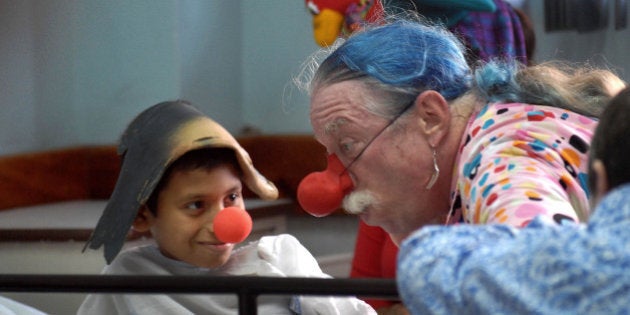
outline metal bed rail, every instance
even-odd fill
[[[5,274],[0,276],[0,292],[100,293],[106,294],[119,293],[150,294],[198,294],[202,293],[237,294],[240,315],[257,315],[257,296],[266,294],[295,295],[310,295],[357,296],[377,298],[398,299],[398,293],[395,280],[391,279],[374,279],[340,278],[331,279],[321,278],[238,276],[164,276],[142,275],[59,275]]]

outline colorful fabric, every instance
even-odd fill
[[[471,117],[461,143],[454,170],[450,217],[446,224],[458,224],[462,223],[483,224],[501,223],[516,227],[523,227],[540,214],[557,223],[568,221],[582,222],[589,217],[588,192],[586,180],[588,148],[597,121],[568,111],[552,107],[514,103],[487,105]],[[359,228],[353,263],[353,277],[391,277],[395,270],[384,271],[382,267],[396,262],[396,248],[384,251],[380,247],[387,243],[393,244],[386,232],[379,227]],[[368,255],[377,255],[370,263],[362,262]]]
[[[526,226],[535,216],[542,215],[561,223],[566,220],[580,222],[587,220],[589,213],[587,178],[588,166],[588,149],[597,120],[559,108],[518,103],[485,105],[469,122],[462,141],[456,166],[452,194],[452,205],[448,224],[465,223],[487,224],[500,223],[518,227]]]
[[[627,314],[630,307],[630,272],[630,185],[625,185],[605,196],[594,212],[587,226],[575,224],[558,225],[542,217],[537,218],[527,227],[520,229],[504,225],[426,227],[416,232],[404,241],[400,249],[397,280],[400,294],[405,304],[412,314]]]
[[[360,0],[357,2],[351,2],[346,9],[344,13],[344,22],[342,26],[342,34],[348,36],[359,29],[363,26],[369,21],[368,14],[372,8],[375,3],[375,0]]]
[[[522,23],[510,4],[502,0],[494,0],[497,10],[493,12],[471,11],[461,17],[457,23],[448,28],[463,40],[469,50],[468,57],[469,62],[473,64],[478,60],[487,61],[492,58],[499,58],[505,60],[512,60],[516,59],[524,64],[528,63]]]
[[[284,234],[276,236],[268,236],[234,250],[227,263],[220,267],[213,269],[198,267],[165,257],[155,245],[135,247],[120,253],[111,264],[105,267],[102,274],[131,275],[197,275],[220,276],[240,276],[305,277],[330,278],[319,267],[314,257],[292,236]],[[173,294],[169,295],[135,294],[91,294],[84,300],[77,314],[139,314],[238,314],[238,302],[236,295],[216,294]],[[364,302],[354,297],[302,296],[271,295],[258,297],[258,314],[328,314],[332,315],[343,314],[377,314],[374,310]]]
[[[417,6],[421,7],[426,6],[438,7],[444,9],[464,10],[479,11],[484,11],[493,12],[497,9],[493,1],[494,0],[417,0],[413,2],[415,2]]]

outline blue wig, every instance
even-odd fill
[[[489,102],[513,101],[518,102],[523,102],[527,101],[523,95],[525,93],[516,79],[517,74],[521,65],[514,61],[504,61],[492,60],[475,71],[475,81],[477,89],[482,96]]]
[[[340,68],[346,68],[357,75],[366,75],[376,79],[382,83],[407,90],[413,89],[416,95],[426,90],[434,90],[439,92],[448,100],[455,99],[470,89],[471,81],[471,70],[465,59],[463,46],[454,35],[442,27],[434,25],[425,25],[417,21],[398,20],[386,25],[376,27],[354,34],[324,60],[318,71],[325,77],[333,73],[341,71]]]

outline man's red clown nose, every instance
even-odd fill
[[[332,154],[328,156],[328,166],[323,172],[315,172],[308,175],[301,181],[298,187],[297,196],[299,203],[303,209],[313,216],[322,217],[330,214],[340,207],[343,199],[346,194],[353,189],[353,183],[345,168],[336,155]]]
[[[218,212],[213,222],[214,233],[219,240],[226,243],[239,243],[246,239],[252,229],[252,219],[248,213],[243,209],[236,207],[227,207]]]

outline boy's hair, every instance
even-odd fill
[[[630,88],[626,88],[613,98],[602,114],[600,121],[593,137],[590,152],[590,159],[591,163],[597,159],[601,160],[605,166],[609,189],[612,189],[620,185],[630,182],[630,168],[628,162],[628,158],[630,155],[630,146],[628,142],[630,138],[630,103]],[[592,192],[594,191],[596,176],[592,170],[589,171],[589,184]]]
[[[222,165],[232,165],[238,173],[238,177],[242,179],[242,171],[239,166],[234,150],[227,148],[210,147],[212,148],[205,148],[189,151],[176,160],[168,167],[154,190],[147,201],[146,205],[153,215],[157,217],[157,208],[159,195],[163,189],[170,182],[171,176],[175,172],[195,170],[199,169],[209,171],[213,170]]]

